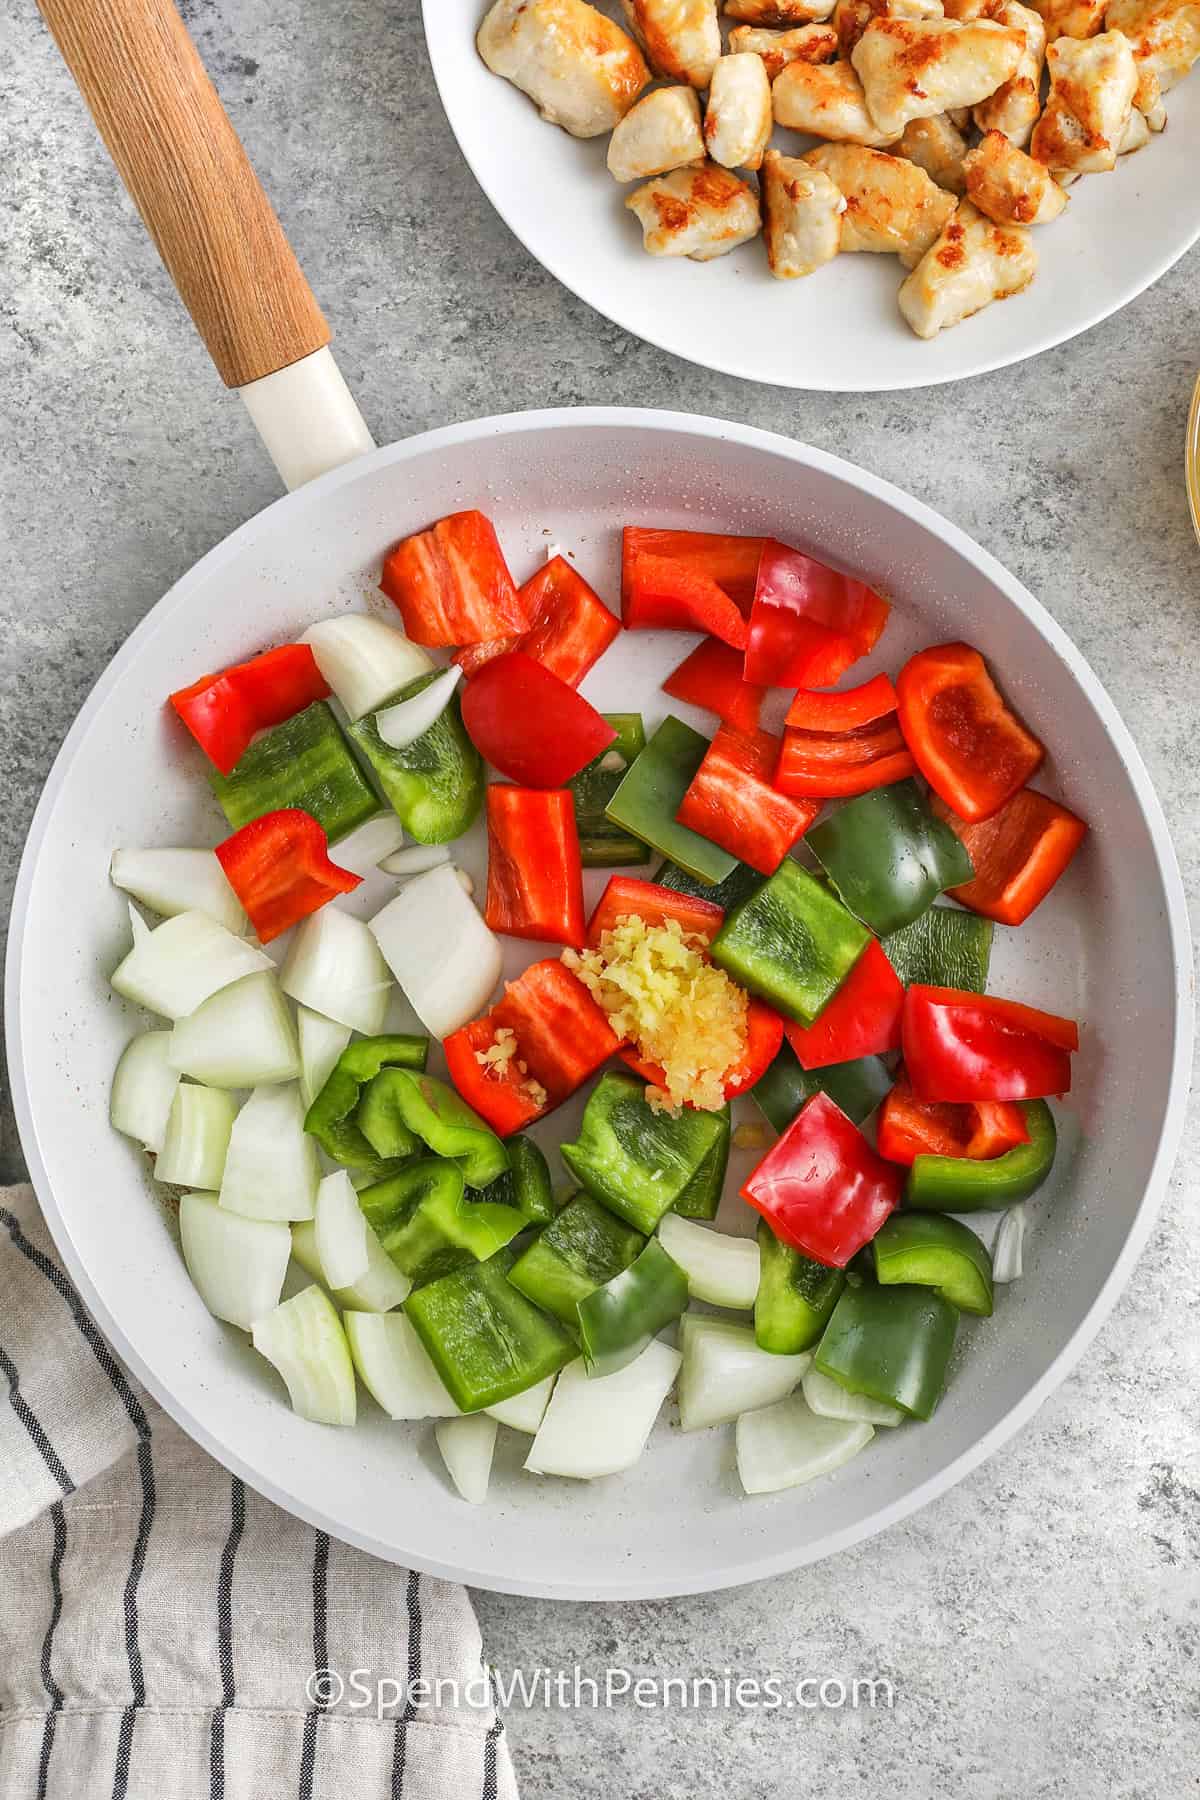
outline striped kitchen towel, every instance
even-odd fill
[[[0,1407],[0,1797],[4,1800],[422,1800],[517,1800],[508,1751],[482,1667],[479,1631],[463,1588],[375,1560],[291,1518],[231,1476],[181,1433],[126,1374],[95,1327],[61,1268],[28,1187],[0,1192],[0,1378],[9,1391]]]

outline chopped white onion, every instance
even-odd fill
[[[357,1196],[344,1169],[325,1176],[318,1186],[315,1213],[315,1237],[317,1254],[329,1285],[336,1290],[349,1286],[367,1275],[369,1264],[366,1221],[359,1207]]]
[[[318,1189],[319,1169],[315,1140],[304,1132],[304,1109],[296,1083],[256,1087],[235,1118],[219,1195],[222,1207],[252,1219],[289,1222],[313,1219]]]
[[[451,851],[448,845],[430,845],[412,844],[401,849],[382,860],[380,867],[386,873],[401,877],[414,876],[452,861]]]
[[[303,633],[301,641],[309,643],[321,674],[352,722],[377,709],[408,683],[437,666],[431,658],[400,631],[367,614],[348,614],[312,625]]]
[[[349,1043],[351,1035],[350,1028],[330,1020],[300,1004],[297,1008],[297,1026],[301,1068],[300,1087],[305,1106],[310,1106],[324,1086],[338,1059]]]
[[[110,1103],[110,1121],[116,1130],[141,1142],[146,1149],[156,1153],[162,1149],[168,1118],[180,1076],[169,1060],[168,1049],[172,1033],[168,1031],[151,1031],[133,1038],[123,1052],[114,1075]]]
[[[358,1312],[386,1313],[403,1302],[411,1290],[411,1280],[399,1270],[383,1249],[374,1231],[364,1218],[368,1259],[367,1273],[349,1286],[334,1290],[334,1297],[342,1308]],[[329,1286],[317,1252],[315,1225],[312,1221],[301,1221],[292,1226],[292,1255],[306,1272]]]
[[[994,1253],[997,1236],[1007,1212],[996,1210],[951,1215],[973,1232],[984,1245],[990,1255]]]
[[[371,931],[362,922],[329,903],[303,921],[294,934],[279,977],[285,994],[326,1018],[369,1036],[379,1035],[383,1028],[392,980]]]
[[[249,974],[272,967],[269,957],[200,911],[191,910],[167,919],[136,943],[112,975],[111,986],[126,999],[174,1021],[191,1014],[213,994]]]
[[[127,907],[133,945],[137,946],[151,934],[151,928],[139,911],[133,900],[128,900]]]
[[[481,1504],[486,1500],[498,1427],[496,1420],[484,1413],[439,1420],[435,1427],[435,1437],[448,1472],[460,1496],[470,1504]]]
[[[398,1420],[456,1417],[460,1411],[444,1386],[408,1318],[402,1313],[372,1313],[348,1311],[343,1317],[355,1366],[365,1386],[389,1417]]]
[[[375,728],[384,743],[395,749],[405,748],[427,732],[437,721],[449,705],[462,674],[461,666],[453,663],[416,694],[378,712],[375,717]]]
[[[232,1095],[220,1089],[181,1082],[176,1090],[168,1118],[162,1150],[156,1159],[155,1176],[159,1181],[215,1193],[220,1189],[232,1129],[237,1111],[237,1103]]]
[[[485,1010],[502,972],[500,945],[459,883],[452,865],[442,865],[412,881],[370,921],[370,928],[386,961],[426,1030],[443,1039]]]
[[[381,864],[385,857],[399,849],[404,841],[404,831],[399,819],[392,813],[380,812],[337,841],[330,854],[338,867],[360,876],[367,876]]]
[[[901,1425],[907,1416],[902,1409],[890,1403],[877,1400],[865,1395],[851,1393],[811,1363],[803,1375],[801,1385],[806,1403],[812,1412],[824,1418],[889,1427]]]
[[[842,1421],[814,1414],[798,1394],[739,1416],[734,1433],[739,1476],[747,1494],[770,1493],[798,1486],[834,1471],[860,1452],[874,1436],[873,1427],[867,1422]]]
[[[293,1223],[291,1227],[291,1255],[304,1271],[314,1279],[327,1285],[316,1247],[314,1222],[310,1219]]]
[[[500,1423],[532,1436],[538,1431],[553,1392],[556,1376],[552,1374],[525,1390],[484,1410]]]
[[[313,1284],[254,1323],[252,1334],[253,1346],[273,1364],[285,1382],[293,1409],[299,1416],[317,1423],[351,1426],[356,1422],[356,1393],[354,1371],[346,1336],[334,1305],[322,1288]]]
[[[523,1465],[531,1472],[585,1479],[617,1473],[630,1467],[641,1457],[655,1421],[680,1367],[680,1353],[654,1338],[634,1360],[608,1376],[588,1377],[582,1359],[571,1362],[559,1375],[546,1412]]]
[[[1017,1203],[1005,1213],[998,1229],[993,1250],[993,1279],[995,1283],[1006,1284],[1021,1278],[1023,1274],[1023,1247],[1027,1224],[1027,1213],[1024,1203]]]
[[[751,1310],[755,1303],[760,1277],[760,1251],[756,1239],[735,1237],[720,1233],[706,1225],[668,1213],[663,1218],[658,1229],[658,1237],[663,1247],[686,1274],[690,1297],[718,1306],[741,1310]]]
[[[138,850],[117,850],[111,859],[110,878],[114,885],[127,892],[157,914],[168,917],[194,910],[206,915],[238,936],[248,930],[247,916],[212,849],[167,848]]]
[[[760,1349],[751,1326],[689,1313],[680,1322],[682,1361],[678,1391],[680,1426],[687,1432],[731,1421],[743,1412],[754,1410],[784,1398],[797,1385],[811,1359],[809,1354],[777,1355]]]
[[[272,970],[249,975],[212,995],[190,1015],[177,1021],[171,1035],[170,1060],[181,1072],[206,1083],[237,1088],[262,1086],[295,1080],[300,1072],[300,1060],[294,1025]]]
[[[182,1196],[179,1214],[183,1255],[189,1274],[206,1306],[215,1317],[247,1330],[278,1305],[291,1251],[291,1235],[287,1225],[243,1217],[222,1209],[210,1194],[192,1193]]]

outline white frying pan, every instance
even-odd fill
[[[581,1599],[665,1595],[732,1585],[817,1559],[876,1532],[948,1488],[1029,1418],[1098,1331],[1148,1235],[1178,1141],[1191,1043],[1190,953],[1182,889],[1160,809],[1131,739],[1094,676],[1032,595],[959,531],[898,491],[840,461],[766,433],[695,417],[620,410],[534,413],[461,425],[376,451],[328,353],[326,328],[169,0],[41,0],[43,9],[222,375],[247,401],[292,492],[208,554],[154,609],[115,658],[68,735],[37,811],[18,880],[7,976],[7,1035],[21,1137],[49,1226],[90,1310],[125,1361],[181,1426],[263,1494],[371,1553],[486,1587]],[[994,661],[1022,714],[1053,749],[1047,783],[1092,822],[1089,844],[1051,901],[996,955],[995,990],[1083,1018],[1084,1043],[1053,1184],[1037,1198],[1026,1278],[1004,1292],[994,1320],[967,1328],[948,1395],[933,1422],[886,1433],[834,1479],[752,1502],[738,1493],[727,1432],[682,1436],[667,1419],[630,1475],[592,1484],[540,1481],[520,1473],[520,1443],[510,1436],[484,1509],[452,1499],[422,1431],[367,1413],[357,1431],[338,1433],[293,1418],[269,1368],[203,1310],[184,1273],[171,1222],[135,1152],[106,1123],[110,1074],[135,1021],[106,986],[128,933],[124,906],[104,879],[113,846],[217,841],[222,831],[194,757],[164,716],[164,696],[199,673],[289,637],[318,616],[372,600],[380,554],[393,539],[452,509],[476,503],[494,515],[514,567],[524,576],[554,534],[604,593],[615,594],[618,526],[635,521],[779,534],[855,569],[897,601],[884,646],[890,667],[919,642],[966,636]],[[685,646],[666,634],[623,638],[588,681],[594,701],[662,715],[658,681]],[[739,1202],[727,1198],[722,1223],[738,1229]]]

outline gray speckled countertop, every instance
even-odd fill
[[[924,394],[834,398],[777,392],[697,370],[632,340],[561,289],[506,232],[460,161],[424,63],[415,0],[190,0],[183,10],[336,330],[339,360],[381,441],[480,413],[572,402],[662,405],[748,420],[840,453],[903,485],[965,527],[1033,588],[1081,646],[1131,726],[1164,801],[1192,896],[1200,892],[1200,760],[1195,750],[1200,629],[1200,563],[1180,476],[1185,412],[1200,357],[1200,251],[1092,334],[1012,371]],[[1200,1556],[1198,1124],[1196,1113],[1162,1217],[1125,1297],[1081,1367],[1022,1434],[949,1495],[876,1542],[775,1584],[678,1602],[591,1609],[479,1595],[485,1642],[497,1665],[888,1677],[895,1685],[894,1709],[515,1712],[508,1725],[525,1800],[794,1794],[986,1800],[1178,1800],[1198,1792],[1197,1571]],[[276,483],[237,401],[222,393],[29,1],[0,0],[6,149],[0,164],[0,608],[3,879],[10,884],[36,794],[75,711],[125,634],[193,560],[276,494]],[[0,1176],[20,1174],[21,1154],[6,1110]]]

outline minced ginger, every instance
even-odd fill
[[[662,1068],[666,1090],[652,1086],[646,1093],[651,1106],[677,1111],[686,1102],[698,1110],[716,1111],[724,1104],[724,1086],[729,1073],[747,1052],[747,994],[706,958],[707,939],[684,931],[676,919],[650,925],[638,915],[626,915],[602,934],[599,947],[580,953],[565,951],[563,960],[591,992],[618,1036],[631,1042],[640,1056]]]

